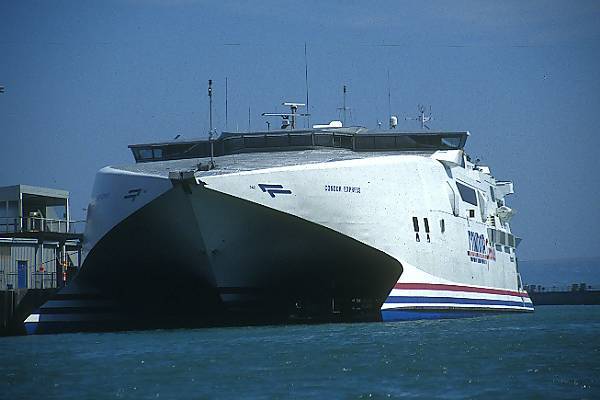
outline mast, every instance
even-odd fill
[[[347,89],[346,85],[343,85],[343,125],[346,126],[346,97]]]
[[[208,84],[209,107],[209,134],[212,134],[212,128],[213,130],[212,123],[212,79],[209,79]]]
[[[305,76],[306,98],[306,107],[308,116],[307,117],[307,127],[310,128],[310,117],[309,96],[308,75],[307,53],[307,45],[305,41],[304,46],[305,70]]]
[[[208,84],[209,107],[209,132],[210,154],[210,169],[214,168],[214,154],[213,133],[212,110],[212,79],[209,79]]]
[[[342,118],[343,126],[346,126],[346,112],[351,109],[350,108],[346,106],[346,100],[347,86],[345,85],[343,85],[343,105],[342,107],[338,107],[337,109],[342,111]]]

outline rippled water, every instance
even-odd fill
[[[89,334],[72,334],[0,338],[0,398],[10,399],[29,398],[45,399],[122,398],[402,398],[408,397],[429,398],[600,398],[600,306],[538,307],[535,314],[503,315],[468,319],[382,323],[252,327]]]

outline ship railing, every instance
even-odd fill
[[[85,221],[77,221],[61,219],[55,219],[39,217],[0,217],[0,233],[42,232],[65,233],[83,233],[85,226]]]

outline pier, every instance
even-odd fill
[[[71,221],[69,210],[69,192],[61,190],[23,185],[0,187],[0,335],[24,334],[23,325],[24,319],[67,283],[76,273],[81,263],[81,244],[83,236],[83,221]]]

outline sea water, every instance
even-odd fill
[[[465,398],[600,398],[600,306],[544,306],[529,314],[496,315],[465,319],[376,323],[272,326],[50,335],[0,338],[0,399],[93,399],[97,398],[184,399],[219,399],[336,398],[349,399],[432,398],[460,399]]]

